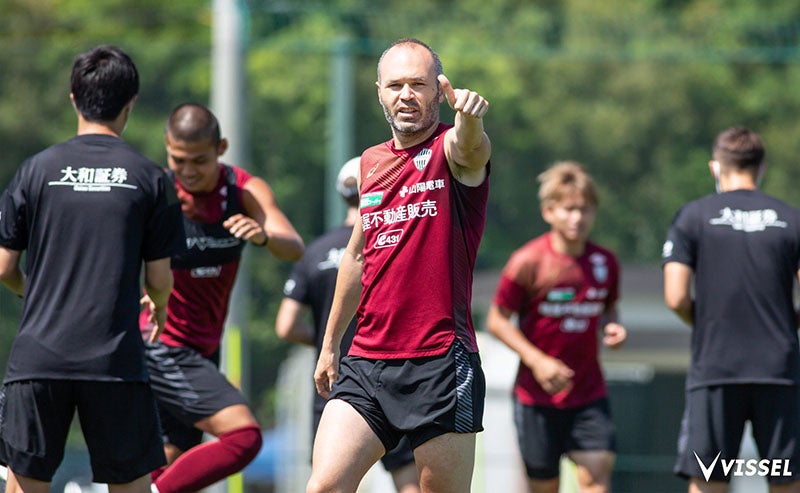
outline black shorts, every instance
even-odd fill
[[[192,348],[167,346],[160,342],[154,344],[146,344],[146,354],[151,386],[156,397],[165,440],[185,451],[201,443],[203,432],[194,427],[194,423],[213,415],[224,408],[240,404],[247,405],[247,401],[239,390],[234,387],[218,369],[218,360],[214,357],[206,358]]]
[[[33,380],[6,383],[0,393],[0,463],[17,473],[41,481],[50,482],[63,458],[66,440],[76,409],[89,453],[94,483],[128,483],[166,464],[154,399],[146,382],[114,382],[51,380]]]
[[[763,459],[788,459],[792,467],[792,476],[767,476],[768,481],[776,483],[800,480],[800,408],[798,401],[800,394],[796,386],[764,384],[730,384],[698,388],[686,392],[686,402],[678,442],[678,457],[674,471],[676,475],[685,478],[695,477],[704,478],[695,454],[706,465],[710,465],[719,453],[719,463],[724,459],[737,459],[746,420],[751,422],[754,441]],[[732,478],[725,475],[722,467],[718,464],[712,469],[710,479],[714,481],[728,481]]]
[[[612,420],[608,400],[603,398],[587,405],[568,409],[559,409],[548,407],[523,405],[515,399],[514,406],[514,418],[520,450],[529,478],[543,480],[559,477],[559,466],[562,455],[572,451],[589,450],[615,451],[615,427]]]
[[[392,450],[404,435],[408,436],[412,449],[429,440],[446,433],[475,433],[483,430],[482,423],[485,393],[485,380],[478,354],[467,352],[463,344],[456,340],[445,355],[421,358],[376,360],[359,357],[346,357],[341,361],[339,378],[334,384],[330,398],[342,399],[354,407],[364,418],[383,444],[386,450]]]

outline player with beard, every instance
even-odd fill
[[[475,91],[453,88],[443,72],[439,57],[430,47],[416,39],[401,39],[388,46],[378,61],[377,93],[394,138],[365,150],[361,157],[359,177],[360,213],[341,261],[333,303],[315,376],[318,393],[330,399],[324,409],[315,443],[308,492],[355,491],[367,470],[405,435],[411,442],[423,492],[462,492],[470,490],[477,431],[481,431],[485,388],[471,314],[471,286],[476,255],[485,224],[491,146],[482,124],[489,103]],[[357,329],[348,354],[339,362],[339,344],[353,315],[357,315]],[[439,122],[439,105],[446,99],[455,112],[454,126]]]
[[[291,274],[284,287],[284,296],[276,318],[275,331],[282,339],[297,343],[315,346],[318,357],[321,350],[325,328],[333,298],[339,263],[355,223],[359,216],[358,206],[359,202],[357,179],[360,159],[356,156],[344,164],[337,177],[337,190],[347,206],[344,224],[327,232],[309,244],[302,259],[295,264]],[[381,459],[384,469],[389,472],[398,493],[419,493],[418,476],[408,438],[403,437],[398,446],[386,453]],[[315,392],[313,398],[312,443],[327,399]],[[340,347],[341,354],[346,354],[352,340],[355,327],[355,318],[348,326]],[[310,312],[313,324],[305,323]]]

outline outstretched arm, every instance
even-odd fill
[[[464,184],[476,186],[483,182],[485,175],[485,167],[489,160],[491,152],[490,140],[484,131],[483,118],[489,107],[489,103],[479,93],[466,89],[454,89],[447,78],[443,74],[438,77],[441,89],[450,106],[456,111],[454,126],[445,136],[445,152],[453,174]]]
[[[273,255],[280,260],[295,261],[301,258],[304,252],[304,244],[302,239],[288,219],[278,206],[272,190],[264,180],[258,177],[252,177],[244,186],[242,192],[242,200],[245,214],[237,214],[232,216],[225,221],[224,225],[235,237],[240,238],[260,246],[266,246]]]

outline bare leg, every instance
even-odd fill
[[[195,423],[195,427],[214,436],[218,436],[223,433],[244,427],[258,424],[249,407],[243,404],[230,406],[223,409],[211,416]]]
[[[615,456],[611,451],[572,451],[567,455],[575,462],[577,469],[577,475],[579,487],[581,493],[608,493],[610,490],[610,482]]]
[[[528,483],[529,489],[529,493],[558,493],[560,483],[559,478],[547,479],[548,480],[530,479],[529,477]]]
[[[167,461],[167,465],[171,465],[178,457],[185,452],[185,451],[170,443],[164,443],[164,451]]]
[[[398,469],[394,470],[391,474],[397,493],[420,493],[419,480],[419,474],[417,470],[416,464],[412,462]]]
[[[475,433],[448,433],[436,437],[417,447],[414,451],[415,459],[420,475],[420,485],[423,493],[461,493],[470,491],[475,457]]]
[[[6,493],[50,493],[50,482],[44,482],[28,477],[16,474],[9,468],[7,471]]]
[[[694,477],[690,478],[688,492],[691,493],[727,493],[727,483],[719,481],[715,481],[707,482],[703,479]]]
[[[108,484],[109,493],[150,493],[150,474],[141,477],[129,483],[121,484]]]
[[[769,493],[800,493],[800,481],[794,481],[794,482],[783,484],[769,484]]]
[[[364,419],[350,404],[338,399],[332,399],[327,402],[321,418],[314,444],[312,458],[312,472],[307,487],[307,493],[354,493],[363,477],[374,463],[386,452],[383,445]]]

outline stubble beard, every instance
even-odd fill
[[[402,122],[397,120],[386,105],[381,100],[381,105],[386,119],[395,134],[403,137],[409,139],[422,134],[438,123],[439,117],[438,108],[439,104],[438,97],[432,99],[427,106],[423,108],[422,115],[422,120],[414,122]]]

